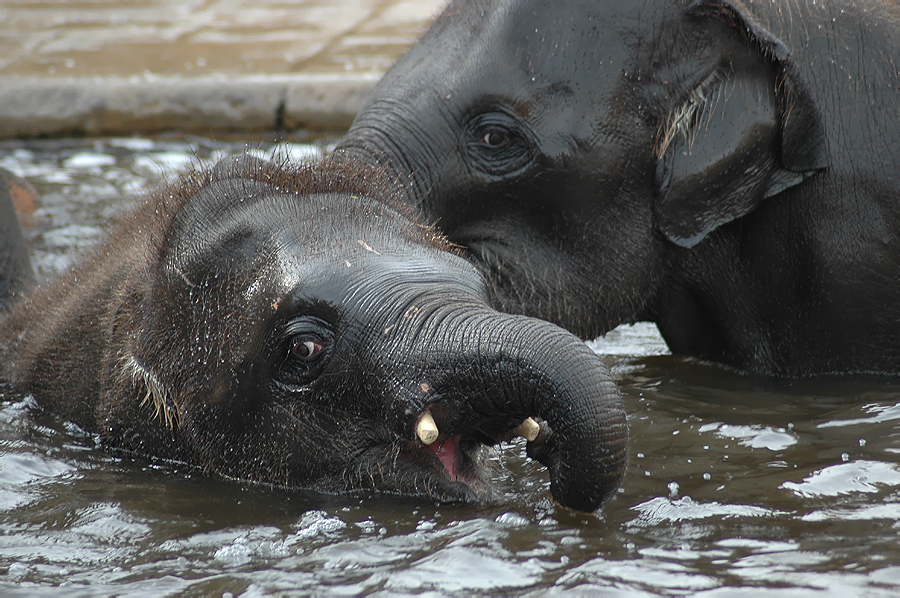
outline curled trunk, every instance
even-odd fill
[[[432,341],[433,353],[440,364],[432,370],[433,391],[412,411],[429,410],[440,432],[450,436],[458,430],[475,430],[495,439],[501,438],[527,418],[532,417],[542,422],[540,434],[527,445],[528,455],[548,467],[553,497],[566,507],[590,512],[603,505],[618,488],[624,473],[627,456],[627,426],[622,398],[608,370],[596,354],[575,336],[554,325],[530,318],[486,311],[468,315],[455,325],[442,324],[443,333]]]

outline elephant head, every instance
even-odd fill
[[[310,488],[328,492],[374,490],[446,500],[485,500],[491,498],[489,448],[509,439],[528,417],[543,423],[530,434],[528,452],[548,467],[553,495],[564,505],[585,511],[599,508],[617,488],[624,471],[627,431],[621,398],[604,364],[578,338],[546,322],[492,311],[480,275],[439,236],[391,205],[388,187],[377,183],[376,173],[330,164],[294,167],[242,157],[184,177],[137,210],[85,264],[13,307],[0,331],[7,341],[5,375],[19,392],[34,394],[39,405],[98,434],[103,444],[119,450],[186,463],[223,476],[282,488]]]
[[[406,185],[406,200],[446,233],[451,242],[464,246],[487,278],[496,308],[545,318],[589,339],[625,322],[655,320],[672,349],[767,372],[787,368],[803,348],[779,346],[779,329],[767,330],[766,314],[800,299],[784,288],[763,290],[765,264],[742,266],[747,240],[785,256],[799,255],[788,239],[793,230],[773,240],[768,220],[752,229],[747,218],[788,191],[815,188],[803,182],[827,166],[825,128],[819,106],[786,46],[739,2],[600,2],[519,0],[452,1],[422,39],[387,73],[337,149],[339,155],[384,166]],[[779,12],[770,22],[796,17],[798,28],[806,15],[767,5],[756,10]],[[794,263],[776,266],[787,276]],[[759,280],[743,279],[746,270]]]

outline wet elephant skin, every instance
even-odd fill
[[[548,467],[553,495],[565,506],[591,512],[612,496],[624,472],[627,434],[621,397],[604,364],[577,337],[547,322],[496,312],[488,306],[482,276],[431,229],[418,224],[390,203],[391,193],[373,172],[327,163],[297,167],[240,156],[203,171],[192,171],[153,195],[126,218],[92,254],[66,274],[15,300],[0,323],[0,372],[6,397],[32,395],[38,409],[74,423],[114,450],[187,464],[222,476],[278,488],[309,488],[326,492],[377,491],[452,501],[489,501],[494,494],[489,464],[492,447],[512,437],[512,430],[531,415],[543,424],[539,435],[528,444],[529,453]],[[440,436],[428,446],[414,430],[425,412],[435,420]]]
[[[497,308],[542,317],[590,339],[625,321],[653,320],[672,350],[762,374],[788,377],[851,372],[900,373],[900,4],[875,0],[834,3],[688,1],[606,2],[512,0],[453,1],[421,40],[388,72],[338,148],[350,157],[388,165],[407,186],[407,198],[469,253],[488,279]]]

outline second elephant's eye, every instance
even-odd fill
[[[518,173],[533,163],[537,154],[536,146],[525,124],[518,118],[499,110],[479,114],[472,118],[467,125],[465,152],[469,162],[474,169],[490,176],[506,176]]]
[[[490,148],[495,149],[502,147],[509,141],[509,134],[507,131],[500,129],[493,129],[486,132],[482,138],[477,141]]]

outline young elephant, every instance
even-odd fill
[[[223,476],[281,488],[310,488],[328,492],[374,490],[446,500],[486,500],[492,495],[485,467],[489,446],[512,437],[513,430],[531,416],[544,421],[538,436],[527,444],[529,454],[549,467],[552,493],[564,506],[594,511],[612,495],[624,472],[627,431],[621,397],[603,364],[580,340],[543,321],[497,313],[488,307],[483,279],[440,237],[383,200],[390,194],[371,173],[329,163],[295,168],[242,156],[187,175],[143,204],[81,266],[14,303],[0,326],[2,375],[15,393],[34,395],[40,407],[97,434],[106,446],[137,454],[184,462]]]

